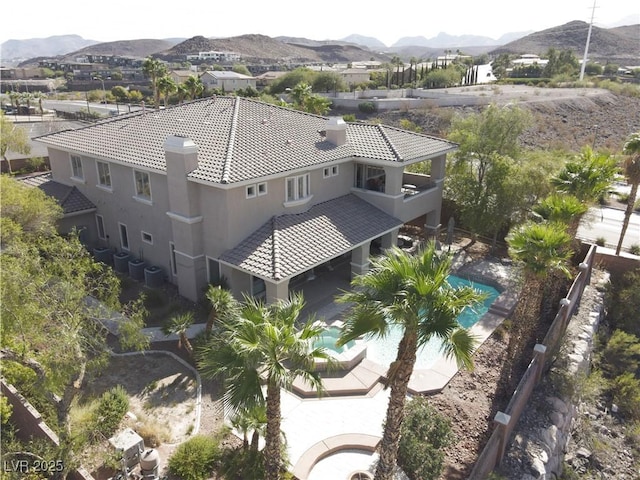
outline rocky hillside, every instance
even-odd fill
[[[571,49],[579,58],[583,56],[589,29],[589,24],[582,21],[573,21],[564,25],[536,32],[497,48],[491,51],[489,55],[497,55],[502,53],[521,54],[527,53],[534,54],[544,54],[551,48],[562,50]],[[626,65],[638,65],[640,57],[640,24],[636,25],[606,29],[593,26],[589,46],[589,59],[603,63],[611,62]]]
[[[557,149],[577,152],[586,145],[594,146],[598,149],[619,152],[630,133],[640,131],[640,98],[619,95],[604,90],[601,94],[588,96],[577,94],[570,98],[544,100],[543,95],[538,99],[520,103],[518,105],[532,112],[533,124],[521,137],[521,142],[525,148]],[[446,136],[450,126],[451,118],[455,115],[464,115],[478,111],[481,107],[446,107],[404,112],[396,111],[373,115],[386,124],[399,126],[401,119],[407,119],[420,126],[424,133],[440,136]],[[508,103],[510,99],[501,100],[497,94],[495,104]]]
[[[300,63],[307,62],[322,62],[333,63],[366,60],[373,58],[383,61],[388,61],[390,57],[377,54],[355,45],[340,43],[322,44],[316,45],[289,43],[263,35],[256,35],[252,34],[226,38],[208,38],[198,35],[155,55],[164,60],[173,61],[183,59],[186,54],[196,54],[201,51],[217,50],[222,51],[231,51],[241,54],[245,62],[273,63],[286,62]]]
[[[138,58],[144,58],[148,56],[168,49],[176,44],[168,40],[146,39],[140,39],[138,40],[132,40],[108,42],[92,45],[67,55],[65,58],[71,60],[76,57],[89,54],[98,55],[115,55]]]

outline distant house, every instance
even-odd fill
[[[369,268],[369,256],[374,244],[386,249],[396,244],[400,227],[406,222],[419,221],[431,236],[437,232],[440,222],[446,158],[458,145],[442,139],[380,124],[346,123],[341,118],[318,116],[242,97],[215,96],[156,111],[142,111],[111,118],[86,127],[44,135],[36,139],[48,148],[53,180],[71,192],[77,191],[87,199],[85,212],[96,206],[92,218],[82,215],[76,217],[90,246],[116,248],[163,270],[167,281],[177,285],[181,295],[195,301],[202,296],[208,284],[225,281],[239,299],[243,293],[271,301],[287,298],[290,290],[309,280],[314,268],[337,259],[351,263],[351,275],[363,273]],[[428,174],[411,173],[406,168],[421,162]]]
[[[371,70],[364,68],[347,68],[337,72],[344,80],[346,84],[350,86],[365,83],[370,80],[370,76]]]
[[[203,73],[200,78],[203,84],[207,89],[218,89],[224,92],[233,92],[239,89],[245,89],[250,86],[256,90],[256,78],[231,71],[219,71],[214,70]]]
[[[181,84],[185,82],[189,77],[194,76],[199,76],[199,73],[197,71],[189,70],[171,70],[169,73],[169,77],[177,84]]]
[[[221,51],[203,51],[196,54],[187,55],[187,60],[193,60],[212,61],[216,63],[228,63],[239,62],[241,59],[241,55],[237,53],[233,52]]]
[[[259,86],[268,86],[272,84],[279,78],[285,75],[290,72],[284,71],[267,71],[260,75],[256,76],[256,84]]]
[[[521,66],[537,65],[544,66],[548,63],[548,59],[542,59],[536,54],[522,54],[519,58],[515,59],[511,62],[514,67]]]

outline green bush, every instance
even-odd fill
[[[635,245],[631,245],[629,249],[629,252],[634,255],[640,255],[640,245],[638,244],[633,244]]]
[[[122,385],[118,385],[103,393],[100,398],[98,406],[96,410],[96,429],[109,438],[116,430],[129,408],[129,397]]]
[[[356,116],[353,114],[346,114],[342,117],[345,122],[355,122],[356,120]]]
[[[217,462],[220,458],[221,454],[220,442],[217,438],[209,436],[197,435],[178,446],[176,450],[169,460],[168,464],[170,473],[178,476],[184,480],[205,480],[210,477]]]
[[[640,379],[636,378],[633,373],[628,372],[616,377],[612,384],[613,402],[617,404],[622,414],[626,417],[635,420],[640,419]]]
[[[601,354],[602,369],[607,376],[614,378],[624,373],[629,372],[633,374],[639,373],[640,361],[640,339],[634,335],[625,332],[621,330],[615,330],[611,336]]]
[[[610,289],[611,295],[608,304],[608,311],[607,320],[612,329],[619,329],[640,338],[640,268],[635,271],[627,273],[622,276],[612,276]]]
[[[407,403],[405,410],[405,417],[402,424],[398,455],[398,464],[411,480],[433,480],[438,479],[442,471],[444,459],[444,449],[452,443],[453,439],[450,420],[438,413],[434,408],[430,406],[426,398],[417,397]]]
[[[605,247],[606,239],[603,237],[598,237],[595,242],[597,246]]]
[[[377,109],[376,105],[372,102],[363,102],[358,105],[358,107],[359,111],[363,113],[374,113],[378,110]]]

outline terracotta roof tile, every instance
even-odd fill
[[[345,145],[336,146],[321,138],[318,132],[325,129],[328,118],[273,105],[246,98],[218,96],[195,101],[161,110],[149,110],[117,116],[86,127],[39,136],[36,140],[49,146],[158,171],[166,171],[164,142],[170,135],[181,135],[191,138],[198,147],[198,168],[189,175],[193,178],[214,183],[233,183],[281,173],[343,159],[370,158],[394,162],[416,161],[454,150],[456,145],[448,141],[387,126],[356,123],[347,124],[347,141]]]
[[[260,277],[278,280],[292,277],[322,263],[349,251],[354,247],[402,225],[403,222],[383,212],[367,202],[350,194],[311,207],[308,211],[300,214],[287,214],[274,217],[242,242],[221,256],[220,260]]]

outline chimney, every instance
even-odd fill
[[[332,143],[336,146],[340,146],[345,145],[347,141],[346,137],[346,133],[347,125],[341,117],[330,117],[326,125],[326,140]]]

